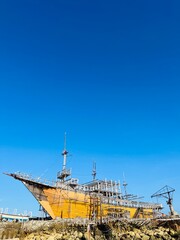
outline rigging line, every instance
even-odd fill
[[[43,173],[38,177],[41,178],[49,171],[50,167],[51,169],[54,168],[55,164],[56,165],[56,162],[54,162],[54,164],[52,164],[47,168],[43,171],[45,172],[41,172]]]

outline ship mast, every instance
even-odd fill
[[[68,168],[67,170],[66,166],[68,151],[66,149],[66,134],[65,132],[64,139],[64,149],[62,153],[63,157],[63,162],[62,171],[58,172],[57,177],[59,179],[63,182],[65,181],[67,177],[71,175],[71,172]]]
[[[123,183],[124,191],[125,195],[124,193],[124,199],[128,199],[127,188],[128,183],[125,181],[125,176],[123,172],[123,179],[124,177]]]
[[[93,167],[92,171],[93,181],[97,180],[96,179],[96,173],[97,175],[96,168],[96,164],[97,163],[93,162]]]
[[[65,170],[66,168],[66,164],[68,151],[66,149],[66,133],[65,131],[64,140],[64,149],[62,153],[63,157],[63,165],[62,170]]]

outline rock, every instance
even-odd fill
[[[135,236],[135,233],[131,231],[128,233],[132,238]]]
[[[56,233],[54,237],[56,238],[54,239],[62,239],[63,235],[64,234],[58,233]]]
[[[21,240],[18,238],[8,238],[10,239],[6,239],[9,240]]]
[[[34,237],[34,233],[32,233],[28,235],[29,240],[30,239],[33,239]]]
[[[151,230],[145,230],[144,233],[145,235],[152,236],[153,235],[153,231]]]
[[[55,240],[55,237],[54,236],[50,236],[46,239],[49,240]]]
[[[159,230],[156,235],[156,236],[160,237],[164,236],[165,233],[163,232],[165,231]]]
[[[144,240],[149,240],[151,238],[149,236],[145,235],[143,235],[141,239]]]
[[[82,238],[83,237],[83,233],[81,232],[79,232],[78,235],[79,238]]]
[[[137,233],[139,232],[135,233],[135,239],[141,239],[141,237],[139,233]]]
[[[156,240],[156,237],[154,236],[150,236],[150,240]]]
[[[35,235],[34,240],[41,240],[41,237],[40,236],[36,236]]]
[[[172,237],[175,233],[176,232],[172,229],[171,228],[169,232]]]

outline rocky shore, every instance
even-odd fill
[[[120,239],[129,240],[156,240],[160,239],[165,240],[171,240],[176,239],[180,240],[180,220],[166,220],[160,221],[156,220],[152,221],[134,221],[123,220],[119,221],[114,221],[107,223],[98,224],[88,223],[74,222],[52,221],[31,221],[23,223],[5,222],[0,222],[0,239],[28,240],[122,240]]]

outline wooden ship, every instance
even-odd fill
[[[4,173],[22,182],[29,191],[31,192],[42,208],[52,219],[63,218],[69,219],[78,218],[97,220],[107,219],[132,218],[152,218],[162,209],[162,205],[153,203],[139,201],[135,195],[129,194],[125,191],[124,196],[122,193],[120,183],[119,181],[105,180],[100,180],[96,179],[96,168],[94,164],[92,175],[93,175],[93,180],[87,183],[79,184],[79,179],[71,177],[71,171],[66,166],[68,152],[65,145],[62,153],[63,157],[63,163],[62,170],[57,173],[57,180],[53,182],[41,181],[41,179],[35,179],[26,174],[18,173]],[[127,183],[123,181],[123,186],[126,188]]]

